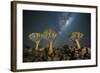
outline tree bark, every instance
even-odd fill
[[[49,48],[48,53],[49,55],[53,53],[53,41],[49,41]]]
[[[76,46],[77,46],[77,50],[81,48],[79,41],[80,40],[75,40]]]
[[[38,41],[36,41],[36,45],[35,50],[39,50],[39,46],[40,40]]]

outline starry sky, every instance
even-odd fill
[[[57,36],[55,40],[54,41],[54,47],[57,48],[62,47],[63,45],[67,45],[66,44],[71,46],[72,45],[72,41],[69,40],[68,35],[72,32],[82,32],[84,35],[84,37],[80,40],[81,44],[81,46],[85,46],[89,47],[91,46],[90,41],[91,43],[91,14],[89,13],[84,13],[68,12],[63,12],[47,11],[41,11],[27,10],[23,10],[23,41],[24,45],[26,45],[32,48],[33,46],[34,48],[35,42],[31,41],[28,36],[29,36],[29,34],[33,32],[37,32],[41,33],[45,31],[47,29],[51,29],[56,31],[57,32]],[[46,43],[45,44],[45,40],[42,40],[40,44],[42,48],[43,47],[44,47]]]

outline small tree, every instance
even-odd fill
[[[83,33],[79,32],[72,32],[69,36],[70,39],[74,42],[75,42],[75,46],[78,48],[76,49],[80,49],[81,48],[80,44],[80,40],[83,36]]]
[[[30,34],[29,35],[29,39],[35,42],[36,44],[35,50],[39,50],[38,47],[39,49],[39,45],[42,38],[42,35],[39,33],[32,33]]]
[[[45,37],[49,42],[49,49],[48,53],[49,55],[53,53],[53,42],[57,35],[57,33],[53,30],[49,29],[43,32],[43,33]]]

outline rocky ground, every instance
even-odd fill
[[[90,50],[92,49],[85,47],[83,47],[78,50],[75,50],[78,48],[72,47],[68,47],[68,45],[65,45],[61,48],[53,48],[54,51],[53,52],[51,55],[48,55],[48,48],[44,48],[44,50],[40,51],[35,51],[34,48],[24,47],[23,54],[23,62],[33,62],[48,61],[54,61],[69,60],[77,60],[86,59],[90,59],[91,57],[91,51]]]

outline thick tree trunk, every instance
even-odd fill
[[[79,41],[80,40],[75,40],[76,45],[77,49],[77,50],[81,48]]]
[[[49,48],[48,53],[49,55],[53,53],[53,41],[49,41]]]
[[[38,41],[36,41],[36,45],[35,50],[39,50],[39,46],[40,40]]]

